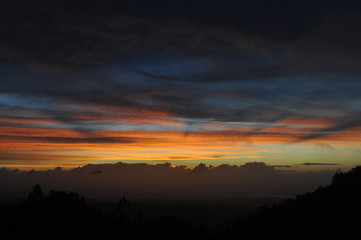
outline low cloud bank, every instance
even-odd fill
[[[328,184],[335,172],[331,171],[307,172],[292,172],[283,167],[281,171],[274,166],[269,166],[262,162],[251,162],[240,166],[222,165],[214,167],[201,164],[192,169],[188,169],[184,166],[173,166],[169,163],[152,165],[146,164],[128,164],[119,162],[115,164],[91,164],[69,170],[56,169],[45,171],[27,171],[11,170],[4,168],[0,169],[0,200],[25,197],[35,184],[40,184],[46,192],[51,189],[79,192],[89,198],[107,201],[116,201],[124,195],[130,199],[142,199],[187,200],[200,200],[238,198],[246,196],[292,196],[313,190],[319,186]]]

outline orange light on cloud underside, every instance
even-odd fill
[[[333,125],[323,118],[311,119],[296,116],[273,123],[253,122],[249,123],[235,122],[230,123],[207,120],[194,121],[190,124],[184,119],[162,111],[151,111],[128,108],[122,109],[121,114],[110,114],[119,112],[118,108],[98,106],[97,111],[98,115],[87,115],[81,114],[73,115],[70,122],[49,118],[17,118],[1,117],[0,121],[8,123],[0,128],[0,165],[5,166],[66,166],[77,166],[89,163],[138,160],[136,161],[186,161],[205,159],[224,161],[235,159],[261,159],[267,156],[272,160],[274,152],[282,154],[288,152],[281,149],[271,149],[275,146],[291,143],[299,145],[314,145],[320,142],[336,145],[356,144],[361,138],[361,129],[357,127],[335,132],[323,132]],[[269,145],[269,148],[259,148],[258,145]],[[73,121],[81,125],[75,127],[71,125]],[[126,130],[131,124],[135,129]],[[156,130],[151,129],[156,126]]]

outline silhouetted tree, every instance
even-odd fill
[[[29,201],[38,201],[42,199],[43,199],[44,195],[43,191],[42,190],[40,185],[38,184],[36,184],[33,189],[33,191],[29,193],[28,198]]]
[[[124,196],[120,199],[119,200],[117,205],[117,209],[119,212],[124,210],[124,207],[130,203],[125,197],[125,195],[122,195]]]

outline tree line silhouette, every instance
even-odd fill
[[[360,229],[361,225],[361,166],[357,166],[347,173],[338,172],[334,176],[330,185],[324,187],[320,187],[315,191],[300,195],[293,199],[288,199],[281,203],[271,207],[266,205],[259,208],[256,212],[249,214],[245,217],[240,217],[223,233],[228,237],[234,236],[241,231],[246,240],[247,238],[260,239],[268,238],[281,239],[361,239]]]
[[[44,194],[40,186],[36,185],[30,193],[25,201],[20,204],[2,204],[0,207],[0,239],[88,239],[148,239],[152,238],[163,239],[174,239],[195,238],[199,239],[207,236],[211,237],[208,231],[205,227],[195,226],[189,221],[176,216],[164,216],[157,220],[144,218],[141,214],[134,216],[126,211],[127,205],[131,203],[124,197],[119,200],[116,209],[106,212],[87,203],[84,197],[74,192],[57,191],[51,190],[48,195]]]
[[[319,188],[313,192],[306,193],[272,206],[265,205],[246,215],[230,221],[224,230],[216,231],[203,226],[194,225],[189,220],[175,216],[164,216],[158,219],[150,219],[140,215],[133,215],[126,210],[130,202],[124,197],[120,199],[117,206],[114,210],[106,212],[87,203],[84,197],[77,193],[51,190],[48,194],[44,194],[40,186],[36,185],[29,194],[26,200],[19,204],[0,204],[0,239],[132,239],[272,239],[360,239],[359,231],[361,224],[361,165],[346,173],[339,172],[335,174],[330,185]]]

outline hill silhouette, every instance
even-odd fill
[[[259,239],[328,239],[360,239],[361,213],[361,166],[357,166],[350,171],[346,173],[339,172],[335,174],[330,185],[324,187],[320,187],[313,192],[299,195],[294,199],[289,199],[272,207],[265,205],[246,217],[239,218],[233,225],[228,228],[224,235],[228,237],[241,236],[246,238]]]
[[[360,238],[359,231],[361,224],[361,167],[359,166],[346,173],[339,172],[335,174],[330,185],[319,188],[313,192],[306,193],[272,206],[265,205],[246,216],[228,220],[229,226],[223,230],[218,230],[192,224],[189,220],[180,217],[167,215],[157,218],[146,218],[142,214],[134,215],[128,211],[129,201],[124,197],[120,199],[116,208],[109,212],[105,212],[88,204],[85,199],[77,193],[51,190],[48,194],[44,194],[40,186],[36,185],[25,201],[19,204],[0,204],[0,239],[7,239],[131,239],[234,239],[356,239]]]

